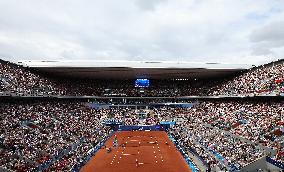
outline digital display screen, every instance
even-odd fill
[[[149,87],[150,83],[149,79],[136,79],[135,82],[135,87],[142,88],[144,88]]]

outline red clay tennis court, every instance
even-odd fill
[[[188,166],[182,156],[169,139],[167,135],[164,131],[121,131],[114,134],[109,138],[105,144],[107,148],[112,147],[112,149],[108,154],[106,149],[101,149],[88,161],[86,165],[82,167],[81,172],[192,172]],[[118,142],[118,147],[114,148],[113,143],[116,134]]]

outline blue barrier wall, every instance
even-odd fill
[[[127,126],[121,125],[120,127],[119,125],[118,131],[126,131],[139,130],[144,131],[144,130],[159,131],[162,129],[160,125],[156,125],[148,126],[149,125],[145,126]]]
[[[198,172],[198,168],[197,170],[194,164],[193,164],[187,154],[182,148],[171,135],[172,134],[167,133],[167,134],[169,138],[174,144],[183,157],[186,162],[191,170],[193,171],[191,172]]]
[[[272,164],[277,167],[282,169],[283,171],[284,169],[284,164],[273,159],[269,157],[266,157],[266,161]]]

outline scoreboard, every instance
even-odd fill
[[[135,82],[135,87],[141,88],[145,88],[149,87],[150,83],[149,79],[136,79]]]

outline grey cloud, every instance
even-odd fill
[[[149,11],[155,10],[156,6],[162,3],[164,3],[168,1],[169,0],[136,0],[136,3],[139,8],[143,10],[151,10]]]
[[[252,54],[255,55],[270,55],[278,57],[281,56],[280,58],[284,58],[282,54],[279,54],[279,48],[284,48],[284,21],[278,21],[276,22],[272,22],[252,32],[250,36],[250,39],[253,44],[252,49]]]
[[[253,48],[252,53],[254,55],[258,55],[256,56],[261,55],[274,55],[273,51],[271,51],[268,47],[262,46],[257,46]]]
[[[277,21],[279,22],[274,22],[260,28],[252,32],[250,38],[252,42],[271,42],[280,41],[284,40],[284,21]]]
[[[123,0],[119,1],[107,0],[103,1],[95,0],[84,0],[80,1],[72,0],[51,1],[47,0],[30,0],[26,1],[10,0],[0,0],[0,55],[5,56],[7,60],[22,59],[68,59],[141,60],[179,60],[221,62],[247,62],[247,55],[253,55],[251,61],[259,61],[263,56],[272,54],[279,56],[284,55],[283,41],[283,22],[275,23],[274,19],[284,17],[283,13],[279,10],[260,20],[253,18],[247,19],[246,15],[254,13],[262,15],[275,5],[269,0],[262,0],[258,3],[247,1],[221,0],[180,0],[176,1],[162,0]],[[278,26],[273,28],[265,23],[273,23]],[[284,7],[284,3],[280,3],[277,8]]]

